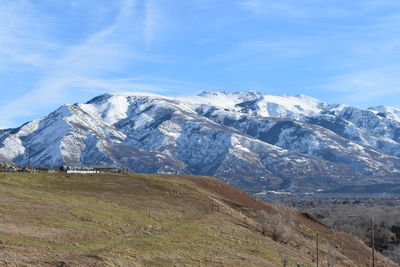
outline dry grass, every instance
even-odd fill
[[[43,174],[8,174],[0,174],[0,265],[9,266],[186,266],[281,266],[286,258],[290,267],[297,263],[306,266],[313,266],[313,246],[312,237],[315,231],[327,231],[327,229],[306,218],[298,217],[291,230],[294,237],[286,244],[275,242],[269,237],[264,237],[261,232],[261,227],[253,215],[261,210],[267,213],[274,212],[271,207],[248,196],[218,181],[207,177],[133,174],[128,176],[115,174],[89,175]],[[355,267],[353,259],[336,248],[335,243],[325,242],[334,247],[332,254],[337,258],[336,262]],[[354,242],[351,238],[346,237],[342,240]],[[362,259],[358,262],[363,263],[366,259]]]

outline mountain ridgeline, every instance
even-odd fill
[[[266,95],[253,91],[237,92],[204,92],[197,96],[169,97],[144,93],[122,93],[101,95],[84,104],[65,105],[43,118],[29,122],[16,129],[0,130],[0,159],[23,165],[30,165],[56,168],[63,164],[111,164],[129,169],[134,172],[190,174],[214,176],[236,187],[253,194],[269,190],[282,190],[300,192],[332,189],[343,186],[398,182],[400,175],[400,109],[382,106],[365,109],[339,104],[328,104],[307,96]]]

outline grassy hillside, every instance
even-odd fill
[[[315,266],[315,235],[320,232],[320,248],[319,257],[323,267],[328,261],[336,266],[367,266],[370,261],[370,250],[350,235],[335,232],[303,214],[292,216],[294,224],[287,239],[275,241],[270,237],[262,234],[261,224],[256,219],[262,210],[271,218],[278,213],[272,207],[249,196],[221,182],[209,177],[135,174],[129,175],[107,174],[86,175],[56,174],[24,174],[0,173],[0,265],[15,266],[194,266],[283,266],[285,259],[291,267],[296,263],[306,266]],[[378,266],[396,266],[378,254]]]

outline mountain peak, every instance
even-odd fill
[[[204,91],[197,96],[206,97],[213,97],[224,96],[237,98],[244,101],[244,102],[249,101],[253,101],[263,97],[263,94],[260,92],[252,90],[248,90],[250,91]]]
[[[211,174],[249,192],[258,192],[265,189],[312,190],[316,187],[324,189],[336,184],[345,185],[350,179],[384,179],[388,177],[400,177],[400,120],[386,113],[337,105],[329,105],[309,96],[265,95],[256,91],[228,92],[208,91],[196,96],[169,97],[146,93],[128,92],[103,94],[83,104],[65,105],[41,120],[19,128],[0,132],[0,158],[24,165],[30,162],[39,166],[56,167],[65,162],[88,164],[113,164],[139,172],[163,173],[168,172],[188,174]]]
[[[85,103],[87,104],[91,104],[103,102],[107,100],[112,97],[112,94],[108,93],[104,93],[104,94],[97,96],[93,98],[87,102]]]
[[[131,97],[147,97],[156,98],[169,99],[170,97],[160,95],[152,93],[146,92],[117,92],[113,93],[106,93],[95,97],[87,102],[85,103],[87,104],[91,104],[102,103],[114,97],[126,98]]]

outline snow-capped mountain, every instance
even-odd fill
[[[0,158],[24,165],[30,164],[38,166],[57,167],[64,163],[89,164],[112,164],[139,172],[162,173],[199,174],[215,176],[239,188],[251,193],[281,189],[298,191],[320,189],[352,184],[369,184],[379,182],[392,182],[400,179],[400,109],[380,106],[366,109],[343,105],[331,105],[307,96],[267,95],[252,91],[238,92],[204,92],[197,96],[169,97],[145,93],[122,93],[101,95],[84,104],[65,105],[42,119],[29,122],[16,129],[0,130]]]

